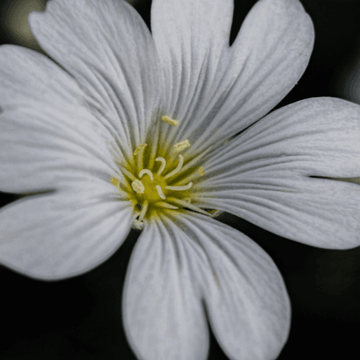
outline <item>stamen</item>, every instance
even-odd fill
[[[120,190],[120,180],[114,177],[112,177],[110,181],[112,185],[113,185]]]
[[[125,181],[122,185],[120,181],[120,180],[114,177],[112,177],[110,181],[112,185],[113,185],[121,192],[116,194],[117,199],[122,200],[128,200],[129,195],[128,195],[127,191],[122,191],[121,185],[126,188],[128,189],[131,186],[126,182]]]
[[[208,210],[210,217],[214,218],[221,214],[221,211],[219,210],[210,210],[209,212]]]
[[[138,170],[142,170],[143,168],[143,152],[147,144],[141,144],[137,146],[133,154],[138,156]]]
[[[133,189],[136,193],[143,194],[145,192],[145,188],[141,181],[137,179],[133,181],[131,185]]]
[[[148,174],[152,182],[153,180],[153,175],[151,171],[147,169],[144,169],[140,171],[139,174],[139,178],[141,178],[145,173]]]
[[[165,202],[157,202],[156,205],[157,207],[170,209],[174,209],[174,210],[178,209],[178,207],[167,203]]]
[[[165,176],[164,179],[168,179],[169,177],[173,176],[178,173],[181,169],[183,165],[184,161],[184,159],[182,155],[180,153],[179,158],[179,162],[176,168]]]
[[[203,210],[195,205],[192,204],[177,198],[168,198],[166,199],[170,202],[172,202],[186,208],[188,208],[196,212],[209,216],[209,213]]]
[[[122,167],[121,170],[124,174],[132,180],[135,181],[136,179],[136,177],[129,171],[124,167]]]
[[[125,181],[124,181],[119,184],[121,190],[123,190],[127,193],[132,193],[133,189],[132,190],[131,184],[127,178],[125,176],[124,178]]]
[[[182,186],[165,186],[165,189],[169,190],[178,191],[182,191],[187,190],[191,188],[193,184],[191,181],[188,185]]]
[[[201,176],[203,176],[205,173],[203,166],[200,166],[198,170]]]
[[[170,125],[174,126],[178,126],[179,122],[178,121],[173,119],[166,115],[165,115],[161,117],[161,120],[169,124]]]
[[[139,215],[139,221],[142,221],[145,215],[148,208],[148,201],[144,201],[143,206],[142,204],[142,209]]]
[[[160,185],[156,185],[156,188],[160,197],[160,198],[164,200],[166,198],[162,191],[161,187]]]
[[[166,165],[166,160],[162,157],[158,157],[154,160],[157,161],[161,161],[162,163],[159,170],[158,169],[157,176],[159,176],[161,174],[164,169]]]
[[[139,154],[140,152],[144,150],[144,148],[148,145],[146,144],[141,144],[137,146],[134,152],[134,154],[135,156]]]
[[[194,158],[189,161],[184,167],[182,170],[185,171],[194,166],[196,165],[193,163],[198,163],[206,157],[214,148],[211,146],[208,147],[208,148]],[[193,177],[197,175],[198,174],[194,173],[189,177]]]
[[[190,144],[188,140],[185,140],[175,144],[174,146],[174,150],[175,152],[179,152],[184,150],[188,148],[189,146],[190,148]]]
[[[151,169],[153,168],[154,164],[155,157],[157,153],[158,147],[160,128],[160,121],[156,121],[155,126],[155,128],[152,137],[152,142],[150,160],[149,158],[148,168]]]

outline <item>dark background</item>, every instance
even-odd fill
[[[122,326],[121,305],[122,287],[130,255],[139,233],[134,231],[120,249],[107,261],[87,274],[59,282],[46,282],[33,280],[18,274],[4,267],[0,267],[0,325],[3,332],[0,338],[0,359],[8,360],[57,359],[92,360],[135,359],[126,341]],[[351,360],[360,359],[360,248],[343,251],[330,251],[307,246],[279,237],[228,214],[223,214],[220,220],[247,234],[268,252],[279,268],[285,280],[292,304],[293,313],[290,337],[279,358],[283,360],[304,359],[332,359]],[[280,106],[309,97],[320,96],[346,96],[344,89],[352,70],[356,67],[356,55],[360,46],[360,0],[301,0],[314,23],[316,38],[313,54],[309,65],[304,75],[292,92],[281,102]],[[26,27],[26,14],[30,8],[40,11],[46,1],[38,0],[8,0],[0,3],[0,43],[15,43],[37,48]],[[236,0],[232,39],[234,38],[243,19],[256,0]],[[149,23],[150,0],[138,1],[133,3],[145,20]],[[227,359],[212,336],[209,359]],[[1,205],[16,200],[15,195],[0,193]]]

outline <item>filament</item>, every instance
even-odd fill
[[[151,149],[151,155],[150,157],[148,166],[150,169],[153,168],[154,163],[154,159],[157,153],[158,146],[159,140],[159,135],[160,123],[158,120],[156,123],[156,127],[154,136],[153,141],[153,145]]]
[[[140,211],[139,217],[139,221],[142,221],[147,211],[148,207],[148,201],[145,201],[142,206],[141,213]]]
[[[143,168],[143,152],[147,144],[140,144],[142,145],[138,145],[135,150],[134,155],[137,155],[138,157],[138,170],[142,170]]]
[[[157,202],[156,205],[161,208],[171,209],[175,209],[174,210],[178,209],[178,207],[165,202]]]
[[[184,159],[182,155],[180,153],[179,158],[179,162],[176,168],[165,176],[164,178],[165,180],[177,174],[181,169],[183,165],[184,161]]]
[[[136,179],[136,177],[129,171],[124,167],[122,169],[121,167],[121,172],[122,172],[133,181],[137,180]]]
[[[192,204],[180,199],[176,198],[168,198],[168,202],[169,201],[184,207],[187,208],[188,208],[196,212],[209,216],[209,213],[203,210],[195,205]]]

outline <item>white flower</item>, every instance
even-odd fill
[[[287,338],[290,320],[290,306],[282,278],[269,256],[248,237],[210,217],[210,209],[230,212],[284,237],[319,247],[344,249],[360,245],[360,191],[358,185],[336,180],[360,175],[360,111],[357,105],[331,98],[310,99],[287,106],[264,117],[296,83],[305,69],[312,49],[313,29],[311,21],[298,0],[260,0],[247,16],[233,45],[229,47],[233,0],[153,0],[151,33],[133,7],[119,0],[50,0],[45,13],[31,14],[31,25],[36,38],[51,59],[33,51],[13,46],[3,46],[0,50],[1,95],[0,136],[0,190],[9,192],[33,194],[7,206],[0,213],[0,261],[11,268],[34,278],[61,279],[86,272],[107,259],[123,242],[132,226],[143,228],[131,259],[123,296],[123,317],[128,338],[138,358],[149,360],[199,360],[207,357],[209,339],[207,317],[219,343],[229,358],[251,360],[276,358]]]

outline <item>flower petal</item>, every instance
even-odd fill
[[[204,165],[205,173],[209,180],[199,184],[203,189],[202,195],[205,206],[230,212],[279,235],[307,244],[324,248],[344,249],[360,245],[360,188],[358,184],[342,181],[338,178],[351,178],[360,177],[360,107],[347,101],[329,98],[314,98],[293,104],[276,111],[264,118],[225,146]]]
[[[115,167],[109,144],[114,143],[116,138],[82,105],[82,92],[78,87],[75,81],[58,66],[46,57],[34,51],[20,47],[3,45],[0,49],[0,75],[2,80],[0,90],[0,187],[2,191],[13,192],[30,192],[53,189],[65,180],[73,179],[80,176],[87,177],[99,176],[108,180]]]
[[[197,289],[193,284],[192,279],[194,275],[188,265],[187,252],[177,235],[173,238],[162,222],[158,221],[145,229],[140,237],[132,255],[125,284],[123,299],[123,315],[125,329],[130,343],[139,359],[154,360],[205,360],[208,352],[209,338],[204,309]]]
[[[263,116],[282,100],[295,85],[302,75],[306,68],[313,48],[314,32],[312,21],[298,0],[263,0],[257,2],[246,18],[230,51],[231,65],[227,70],[228,77],[237,74],[235,82],[231,83],[231,89],[227,87],[226,101],[218,112],[221,116],[221,120],[228,119],[222,126],[227,126],[229,136],[239,132]]]
[[[312,49],[314,35],[312,22],[298,0],[264,0],[257,2],[246,18],[233,45],[229,49],[228,42],[231,18],[232,1],[177,1],[155,0],[152,13],[152,26],[155,41],[160,53],[166,80],[166,88],[171,89],[167,100],[169,104],[168,112],[187,126],[172,130],[172,135],[177,139],[190,138],[190,143],[201,149],[207,148],[209,139],[215,136],[218,141],[227,139],[248,126],[269,112],[294,86],[306,68]]]
[[[153,112],[158,106],[158,99],[162,91],[161,75],[158,69],[158,56],[149,30],[135,9],[124,1],[112,0],[53,0],[47,3],[46,11],[42,13],[31,13],[29,19],[32,30],[41,47],[76,79],[88,96],[87,101],[99,115],[106,118],[111,124],[114,129],[123,128],[128,139],[137,144],[141,143],[144,137],[144,132]]]
[[[181,1],[173,0],[153,0],[151,14],[151,25],[153,35],[163,69],[165,82],[165,94],[163,102],[163,108],[168,115],[180,121],[180,127],[168,127],[168,133],[163,137],[173,143],[193,136],[189,128],[199,121],[204,114],[198,112],[199,107],[208,103],[219,80],[219,70],[223,75],[222,62],[229,49],[229,36],[231,27],[233,8],[233,0],[200,0],[196,1],[188,0]]]
[[[220,344],[230,358],[242,360],[275,358],[279,353],[288,335],[290,318],[290,306],[283,281],[275,265],[262,249],[244,235],[229,227],[204,216],[191,213],[185,214],[180,218],[162,218],[163,225],[160,221],[150,226],[141,237],[132,256],[124,296],[124,314],[125,326],[131,343],[140,358],[153,359],[204,359],[204,346],[208,342],[200,335],[205,332],[200,302],[204,300],[209,321]]]
[[[129,232],[132,222],[131,211],[127,203],[119,201],[105,188],[101,188],[97,184],[75,191],[64,190],[49,194],[26,197],[0,210],[0,262],[14,270],[31,277],[54,280],[74,276],[90,270],[106,260],[121,244]]]
[[[153,0],[151,14],[152,31],[156,46],[160,55],[160,59],[165,75],[166,92],[164,101],[170,114],[176,114],[181,118],[196,104],[199,96],[199,91],[209,91],[204,80],[212,80],[216,71],[216,65],[219,61],[222,54],[228,47],[233,8],[233,0],[200,0],[196,1],[186,0],[180,2],[176,0]]]

